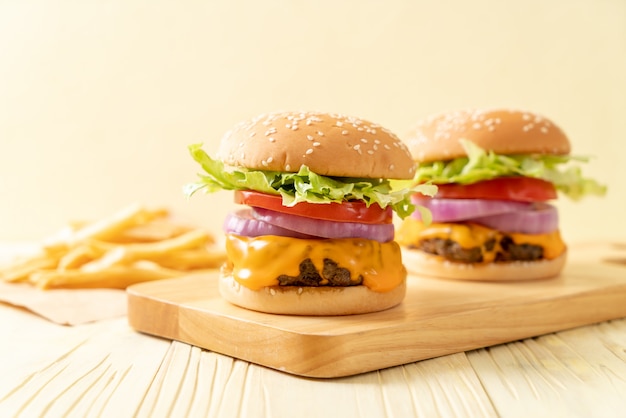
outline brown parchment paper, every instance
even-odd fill
[[[6,283],[0,282],[0,301],[27,309],[53,322],[64,325],[74,325],[125,316],[127,311],[127,298],[125,290],[111,289],[62,289],[42,290],[25,283]]]

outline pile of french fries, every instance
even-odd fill
[[[106,218],[91,223],[75,223],[67,226],[58,234],[43,241],[36,252],[16,258],[0,268],[0,279],[9,282],[27,282],[42,289],[63,288],[112,288],[123,289],[136,283],[176,277],[194,272],[218,268],[226,258],[223,247],[217,244],[211,234],[201,229],[185,226],[171,220],[168,211],[164,209],[150,210],[140,205],[131,205]]]

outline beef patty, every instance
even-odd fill
[[[467,249],[462,247],[456,242],[450,239],[432,238],[421,241],[416,248],[431,254],[439,255],[451,261],[466,263],[478,263],[483,262],[483,249],[480,247],[474,247]],[[515,244],[511,237],[505,235],[499,242],[499,248],[496,253],[495,262],[534,261],[543,259],[543,249],[541,246],[529,244]],[[492,251],[497,242],[493,239],[486,242],[483,246],[485,250]]]
[[[352,280],[349,269],[339,267],[334,260],[327,258],[323,260],[323,269],[319,272],[309,257],[300,263],[299,268],[300,273],[296,276],[281,275],[278,277],[279,285],[284,286],[352,286],[361,285],[363,281],[362,275]]]

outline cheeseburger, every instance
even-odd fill
[[[592,180],[583,178],[576,162],[583,162],[584,158],[570,156],[570,142],[564,132],[549,119],[530,112],[511,110],[474,110],[451,112],[435,115],[420,122],[405,140],[417,164],[415,183],[431,183],[439,187],[434,198],[418,195],[413,196],[412,202],[430,209],[431,218],[425,226],[423,213],[417,210],[398,227],[396,239],[402,246],[405,264],[410,272],[445,278],[479,280],[523,280],[549,278],[560,274],[566,260],[567,248],[560,235],[557,209],[551,203],[560,192],[575,200],[587,194],[604,194],[605,188]]]
[[[187,186],[186,194],[190,195],[198,191],[234,190],[234,202],[243,206],[227,216],[224,226],[227,259],[220,272],[219,289],[223,299],[245,308],[270,313],[304,315],[339,315],[365,313],[387,309],[400,303],[405,295],[406,269],[402,263],[400,246],[394,241],[393,212],[405,219],[413,210],[411,195],[417,192],[434,193],[433,186],[411,186],[416,167],[406,146],[389,130],[365,120],[341,115],[315,112],[283,112],[262,115],[237,125],[223,137],[215,158],[211,158],[198,144],[189,147],[192,156],[203,168],[199,181]]]

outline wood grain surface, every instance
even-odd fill
[[[561,277],[552,280],[512,283],[483,283],[441,280],[409,276],[407,298],[399,307],[378,313],[339,317],[303,317],[265,314],[238,308],[221,299],[216,288],[217,274],[139,284],[128,289],[128,319],[131,326],[141,332],[184,342],[233,357],[301,376],[328,378],[352,375],[517,340],[626,316],[626,269],[618,264],[605,262],[610,253],[605,246],[587,245],[570,249],[570,260]]]
[[[334,416],[367,417],[562,417],[616,417],[626,409],[626,319],[617,319],[507,343],[434,358],[352,376],[329,379],[308,378],[280,372],[188,344],[138,333],[129,326],[126,318],[112,319],[71,327],[55,324],[25,310],[0,302],[0,355],[5,361],[0,362],[0,416],[15,417],[52,416],[83,417],[266,417],[276,418]],[[604,258],[606,247],[584,247],[577,263]],[[612,255],[625,275],[623,246],[621,252]]]

